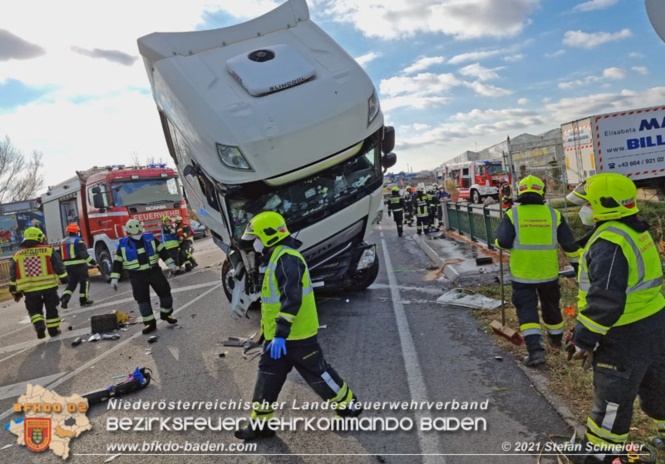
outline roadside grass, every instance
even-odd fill
[[[544,368],[538,370],[547,378],[549,389],[563,400],[575,416],[578,424],[583,426],[593,406],[592,370],[583,371],[580,361],[568,362],[565,353],[554,349],[549,344],[543,327],[544,341],[547,352],[547,362]],[[484,331],[489,334],[495,342],[514,356],[517,362],[521,362],[522,358],[528,354],[524,345],[516,346],[499,336],[494,334],[489,324],[493,320],[501,321],[501,309],[473,311]],[[574,317],[568,314],[567,310],[573,312],[577,301],[577,284],[567,278],[561,278],[561,306],[564,319],[564,345],[566,336],[574,325]],[[656,435],[656,428],[651,420],[641,410],[636,399],[629,440],[648,443],[650,438]],[[509,284],[504,287],[506,326],[513,329],[518,330],[519,326],[514,306],[510,303],[512,290]],[[500,285],[490,285],[474,287],[470,289],[491,298],[500,299]],[[665,453],[659,451],[657,463],[665,463]]]

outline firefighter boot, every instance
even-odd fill
[[[63,309],[67,309],[68,307],[68,303],[70,299],[70,295],[64,293],[60,299],[61,306]]]
[[[277,433],[266,425],[262,427],[254,427],[251,425],[237,430],[234,433],[234,437],[238,439],[247,440],[252,440],[262,438],[271,438]]]
[[[155,321],[154,319],[147,322],[144,322],[145,328],[141,330],[143,334],[148,334],[156,330],[156,319]]]
[[[82,307],[91,305],[95,302],[92,300],[90,300],[86,298],[80,298],[80,306]]]
[[[44,339],[46,336],[46,330],[45,326],[41,325],[35,325],[34,327],[37,334],[37,338],[40,339]]]
[[[548,337],[550,344],[555,350],[560,351],[562,350],[562,346],[563,334],[548,334]]]
[[[172,317],[172,310],[168,313],[164,312],[160,312],[160,319],[165,321],[169,324],[175,324],[179,321],[178,320]]]
[[[538,367],[545,364],[545,351],[542,343],[542,339],[541,335],[529,335],[524,338],[528,353],[528,356],[523,359],[523,364],[529,367]]]
[[[55,337],[60,335],[61,333],[60,328],[58,327],[49,327],[47,330],[50,337]]]

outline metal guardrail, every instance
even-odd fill
[[[11,258],[0,259],[0,288],[3,288],[9,286],[10,278],[10,266]]]
[[[473,241],[484,242],[489,249],[494,249],[495,232],[498,227],[501,220],[501,208],[500,204],[484,205],[462,202],[455,203],[448,201],[443,204],[443,221],[446,228],[450,230],[454,230],[461,235],[466,235]]]

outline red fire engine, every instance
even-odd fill
[[[69,223],[77,223],[81,230],[81,236],[89,247],[89,253],[96,259],[100,266],[100,270],[105,277],[110,278],[113,257],[119,238],[125,236],[123,225],[131,218],[139,219],[144,225],[145,231],[161,237],[161,220],[164,215],[187,217],[187,210],[177,172],[163,164],[152,164],[145,167],[128,167],[120,166],[94,167],[85,171],[77,171],[77,176],[52,187],[42,196],[46,237],[51,244],[59,244],[66,235],[65,229]]]
[[[459,199],[471,200],[474,203],[481,203],[486,197],[490,196],[498,201],[499,197],[499,189],[504,182],[510,182],[510,175],[506,173],[500,161],[470,161],[461,163],[445,165],[445,178],[453,180],[459,192]]]

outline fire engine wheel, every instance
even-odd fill
[[[109,283],[111,279],[112,267],[112,263],[111,256],[109,252],[105,246],[98,253],[97,258],[98,256],[97,262],[98,261],[100,271],[107,281]]]
[[[480,204],[482,201],[482,197],[477,190],[473,190],[471,193],[471,198],[473,203],[478,204]]]

